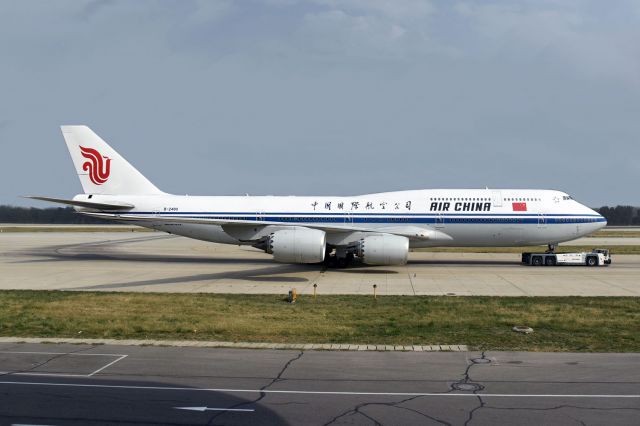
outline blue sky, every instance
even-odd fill
[[[88,124],[161,189],[171,193],[214,195],[243,194],[343,195],[404,189],[470,187],[544,188],[563,189],[589,205],[640,203],[640,3],[632,1],[497,1],[475,2],[398,0],[128,1],[26,1],[0,2],[0,147],[0,204],[45,206],[18,198],[27,194],[69,197],[81,191],[58,127],[62,124]]]

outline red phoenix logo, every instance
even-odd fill
[[[102,185],[108,180],[110,173],[110,167],[111,159],[102,156],[97,150],[80,146],[82,156],[88,159],[83,165],[83,170],[89,172],[90,181],[97,185]]]

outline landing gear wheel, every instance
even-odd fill
[[[354,255],[351,253],[347,253],[346,257],[337,258],[337,266],[340,268],[345,268],[349,266],[354,259]]]
[[[327,256],[329,257],[325,257],[324,264],[326,268],[335,268],[337,265],[337,258],[334,256]]]
[[[545,252],[550,253],[554,253],[557,246],[556,244],[548,244],[548,250]]]
[[[337,263],[337,259],[335,255],[336,254],[332,254],[333,250],[333,248],[328,248],[327,246],[325,253],[324,265],[328,268],[332,268],[336,267]]]

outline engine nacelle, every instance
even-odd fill
[[[363,263],[371,265],[403,265],[407,263],[408,252],[409,248],[409,242],[408,238],[401,236],[386,234],[381,235],[374,235],[363,238],[360,242],[357,249],[357,254]]]
[[[292,227],[294,228],[275,231],[269,237],[265,251],[273,255],[275,261],[285,263],[319,263],[324,261],[326,249],[326,234],[324,231],[300,227]]]

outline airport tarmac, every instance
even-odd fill
[[[190,348],[20,344],[2,343],[0,347],[0,391],[3,395],[0,413],[2,424],[92,425],[96,424],[237,425],[255,424],[268,425],[296,424],[315,425],[371,424],[383,425],[420,424],[445,424],[487,425],[500,424],[538,425],[595,424],[620,425],[636,424],[640,411],[640,354],[611,354],[480,352],[433,353],[397,352],[348,352]]]
[[[0,289],[93,290],[124,291],[248,293],[286,294],[293,287],[301,294],[311,294],[316,283],[318,294],[371,294],[375,284],[379,295],[475,295],[510,296],[640,296],[640,255],[615,255],[610,267],[532,267],[520,265],[518,254],[440,253],[410,253],[408,265],[373,267],[360,265],[345,269],[325,269],[318,265],[291,265],[275,263],[270,255],[252,248],[216,244],[158,233],[118,232],[19,232],[0,234]]]

